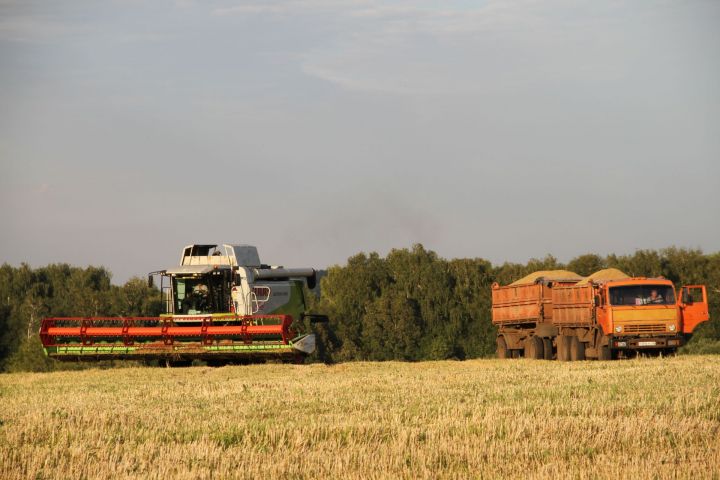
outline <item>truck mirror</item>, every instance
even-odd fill
[[[148,279],[147,284],[148,288],[153,288],[154,286],[154,279],[152,275],[148,275]]]

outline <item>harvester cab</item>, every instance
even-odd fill
[[[159,317],[142,317],[48,318],[43,320],[40,335],[46,353],[55,358],[71,360],[113,358],[157,358],[182,361],[197,359],[228,361],[272,357],[301,359],[315,350],[315,334],[302,333],[303,319],[308,317],[312,323],[327,321],[327,316],[307,314],[303,287],[306,282],[311,289],[316,285],[316,271],[310,267],[292,269],[261,264],[256,247],[248,245],[211,245],[203,244],[184,247],[179,266],[150,273],[151,284],[158,275],[166,312]]]
[[[247,245],[226,245],[191,245],[184,248],[179,267],[152,273],[161,276],[161,286],[164,295],[167,313],[175,315],[180,322],[183,315],[220,314],[230,312],[244,315],[288,313],[298,318],[304,313],[303,278],[307,281],[309,287],[314,288],[316,281],[316,272],[313,268],[292,269],[261,264],[256,247]]]

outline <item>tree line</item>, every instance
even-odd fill
[[[384,258],[376,253],[361,253],[349,258],[346,265],[331,267],[323,273],[319,289],[305,292],[311,311],[329,315],[330,323],[310,326],[318,335],[318,350],[311,358],[316,361],[335,362],[358,360],[397,360],[462,359],[489,356],[494,353],[496,331],[490,322],[491,286],[493,282],[506,284],[537,270],[568,269],[585,276],[603,268],[617,268],[632,276],[665,277],[677,284],[707,284],[712,320],[698,328],[686,351],[720,353],[720,253],[706,254],[697,249],[671,248],[659,250],[640,250],[630,255],[581,255],[564,265],[551,255],[524,263],[508,263],[495,266],[483,258],[445,259],[418,244],[409,249],[393,249]],[[158,315],[163,309],[159,289],[148,286],[144,278],[133,278],[121,286],[111,285],[111,272],[99,267],[81,268],[60,264],[33,269],[24,264],[17,268],[6,264],[0,267],[0,368],[4,370],[48,370],[62,366],[44,357],[37,334],[41,318],[47,316]]]
[[[38,334],[41,320],[45,317],[74,316],[135,316],[144,315],[155,316],[161,313],[163,307],[160,292],[157,288],[148,287],[146,279],[133,278],[121,286],[111,285],[111,272],[101,267],[78,268],[65,264],[54,264],[34,269],[25,264],[17,268],[4,263],[0,268],[0,369],[7,371],[22,370],[49,370],[57,368],[73,368],[72,364],[62,364],[49,359],[44,355]]]

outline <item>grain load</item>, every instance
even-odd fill
[[[524,277],[510,284],[512,286],[532,284],[536,283],[541,279],[549,281],[576,282],[582,280],[583,277],[574,272],[567,270],[547,270],[545,271],[537,271],[527,275]]]
[[[612,281],[625,279],[630,278],[629,276],[620,270],[615,268],[608,268],[597,271],[577,283],[577,285],[586,285],[592,282]]]

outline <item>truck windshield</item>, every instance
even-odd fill
[[[610,303],[613,305],[666,305],[675,304],[674,290],[671,286],[663,285],[634,285],[632,286],[610,287]]]

